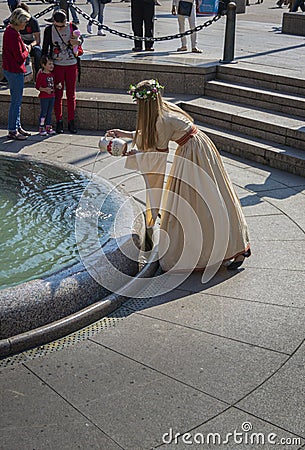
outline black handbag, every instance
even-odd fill
[[[190,16],[192,11],[193,4],[190,2],[185,1],[181,0],[180,0],[178,4],[178,15]]]

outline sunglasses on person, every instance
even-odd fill
[[[56,23],[54,23],[55,27],[58,28],[62,28],[66,27],[66,24],[59,25]]]

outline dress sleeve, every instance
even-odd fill
[[[181,114],[173,112],[157,120],[157,126],[158,137],[157,142],[157,150],[163,150],[168,149],[169,141],[175,141],[179,139],[186,134],[193,125],[191,121],[185,116]]]

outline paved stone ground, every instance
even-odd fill
[[[210,283],[202,286],[199,274],[194,274],[176,289],[165,295],[139,300],[131,299],[85,339],[72,336],[69,342],[78,341],[73,345],[62,345],[63,340],[15,359],[1,361],[0,369],[1,401],[0,448],[4,450],[63,449],[141,450],[155,448],[168,448],[273,449],[273,441],[285,449],[300,449],[305,444],[304,415],[304,276],[305,182],[302,178],[224,154],[224,162],[241,200],[250,227],[253,255],[238,272],[232,274],[222,269]],[[302,73],[304,38],[282,35],[271,29],[279,23],[281,11],[264,1],[263,5],[250,5],[250,14],[240,18],[240,36],[244,33],[246,47],[242,54],[238,43],[237,55],[249,56],[246,63],[269,70]],[[43,139],[35,134],[24,143],[8,142],[5,137],[6,129],[0,129],[0,151],[28,154],[45,159],[68,162],[91,172],[93,165],[99,133],[82,132],[75,136],[66,134]],[[122,185],[137,198],[143,199],[141,180],[127,180],[128,173],[120,163],[115,170],[106,170],[109,179]],[[89,39],[95,49],[98,38],[103,42],[102,56],[133,58],[126,44],[120,54],[117,38],[99,38],[94,36]],[[221,28],[212,36],[200,38],[200,45],[214,41],[209,50],[217,60],[221,57]],[[129,30],[127,3],[114,5],[106,9],[106,24],[108,11],[116,11],[116,21]],[[219,433],[221,443],[205,445],[198,443],[210,433]],[[184,64],[208,62],[205,55],[194,58],[189,54],[180,59]],[[114,160],[110,156],[98,159],[95,170],[105,169]],[[157,49],[154,55],[145,58],[179,58],[174,53],[163,55]],[[261,433],[261,442],[250,445],[252,433]],[[261,16],[255,15],[249,20],[254,8],[261,8]],[[169,443],[172,436],[189,432],[175,441]],[[167,0],[163,0],[160,15],[165,13]],[[41,9],[42,5],[33,2],[33,8]],[[241,433],[234,438],[234,429]],[[177,45],[169,42],[173,50]]]

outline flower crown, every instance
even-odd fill
[[[138,89],[137,85],[130,85],[128,93],[132,96],[133,100],[133,101],[140,100],[147,100],[149,99],[156,100],[157,96],[157,95],[164,87],[156,80],[152,80],[149,87],[139,87]]]

